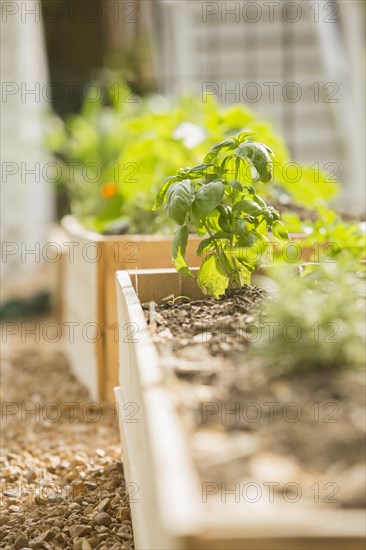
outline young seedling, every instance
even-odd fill
[[[207,235],[198,246],[197,255],[205,256],[197,276],[197,282],[204,292],[217,298],[224,293],[228,287],[237,288],[250,283],[251,275],[259,266],[263,256],[270,245],[267,232],[270,227],[275,237],[287,239],[288,234],[280,220],[279,213],[265,202],[258,194],[255,185],[259,182],[268,183],[272,177],[272,151],[264,144],[251,140],[249,133],[241,133],[240,135],[214,145],[205,157],[202,164],[191,168],[179,169],[176,174],[165,180],[155,200],[154,210],[164,205],[168,216],[179,226],[173,237],[172,246],[172,257],[175,268],[184,275],[192,276],[185,255],[190,225],[200,235]]]

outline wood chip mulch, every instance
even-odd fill
[[[114,406],[93,403],[85,390],[71,374],[59,343],[35,343],[29,335],[24,343],[14,338],[2,338],[2,434],[0,464],[1,494],[0,547],[9,550],[41,549],[106,550],[133,550],[133,538],[128,498],[129,489],[124,480],[117,416]]]

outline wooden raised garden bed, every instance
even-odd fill
[[[62,221],[63,239],[59,234],[57,241],[63,249],[61,260],[57,263],[59,294],[56,299],[58,317],[63,329],[65,350],[74,374],[88,389],[92,398],[98,400],[114,401],[113,388],[118,384],[118,333],[115,286],[115,271],[126,269],[171,268],[171,238],[157,235],[141,235],[105,236],[84,229],[73,216],[67,216]],[[187,258],[191,266],[199,266],[202,260],[195,255],[200,238],[191,234],[187,248]],[[307,262],[311,255],[311,248],[302,248],[301,259]],[[299,244],[294,249],[288,248],[290,258],[298,260]],[[301,242],[302,236],[293,236],[296,240]]]
[[[203,297],[194,280],[183,278],[172,269],[159,270],[142,270],[135,273],[124,271],[117,273],[119,332],[120,387],[115,390],[118,404],[126,481],[131,484],[131,504],[134,532],[137,550],[296,550],[362,550],[364,546],[364,512],[360,509],[345,509],[324,505],[310,505],[303,501],[293,502],[269,503],[267,499],[256,502],[240,499],[238,503],[232,499],[203,498],[202,483],[191,452],[189,433],[180,413],[177,396],[171,389],[168,376],[149,331],[141,304],[152,301],[158,304],[169,295],[184,296],[197,300]],[[128,336],[123,328],[128,322],[133,329]]]
[[[60,269],[60,296],[58,308],[61,312],[61,322],[65,329],[65,350],[75,375],[88,389],[92,398],[98,400],[114,401],[113,387],[118,383],[118,334],[115,277],[115,272],[121,269],[162,268],[171,266],[171,241],[169,237],[142,235],[104,236],[84,229],[74,217],[68,216],[63,219],[64,241],[63,246],[66,250],[58,264]],[[191,265],[199,265],[200,260],[195,253],[199,240],[196,236],[192,236],[189,241],[187,253]]]

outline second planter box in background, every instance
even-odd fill
[[[171,266],[171,239],[168,237],[144,235],[105,236],[85,230],[73,217],[65,217],[62,222],[64,233],[64,241],[63,246],[66,251],[60,263],[61,274],[60,295],[59,299],[62,325],[66,328],[64,337],[65,351],[75,375],[88,389],[92,398],[99,400],[114,401],[113,387],[118,383],[118,332],[115,281],[115,272],[122,269],[166,268]],[[190,265],[197,266],[200,262],[195,253],[200,239],[193,235],[189,240],[187,251]],[[125,326],[125,337],[128,338],[130,328]]]

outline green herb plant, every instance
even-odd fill
[[[361,263],[348,259],[332,263],[312,264],[307,265],[300,276],[294,276],[293,267],[277,264],[272,269],[271,278],[268,282],[271,298],[262,302],[262,311],[257,323],[265,322],[261,337],[254,345],[256,355],[260,354],[272,370],[275,364],[280,372],[296,372],[320,369],[349,368],[364,367],[366,346],[365,317],[365,294],[364,267]]]
[[[311,220],[301,220],[295,213],[284,213],[282,217],[284,222],[291,233],[303,234],[305,237],[298,243],[302,247],[309,247],[312,253],[310,259],[315,262],[334,263],[339,261],[354,260],[364,260],[366,256],[366,247],[365,236],[366,230],[364,222],[343,220],[338,213],[328,206],[324,200],[318,199],[315,202],[315,219]]]
[[[198,235],[207,235],[198,246],[197,255],[204,256],[197,278],[198,284],[204,292],[217,298],[225,293],[227,288],[237,288],[250,283],[251,275],[259,266],[264,255],[270,246],[268,231],[269,227],[275,236],[282,239],[289,239],[288,233],[280,220],[280,214],[261,198],[257,189],[259,182],[267,183],[272,179],[273,155],[271,149],[262,143],[252,140],[252,135],[244,132],[233,138],[220,142],[213,146],[203,159],[203,163],[192,168],[179,169],[175,175],[167,178],[160,189],[155,200],[154,209],[159,209],[163,204],[169,217],[179,226],[174,235],[172,242],[172,260],[177,271],[187,276],[192,276],[185,255],[189,231],[191,225]]]

